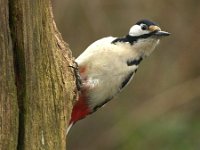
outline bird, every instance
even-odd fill
[[[143,60],[152,53],[162,37],[170,36],[170,33],[162,30],[156,23],[146,19],[143,19],[135,23],[130,29],[127,35],[123,37],[114,37],[110,36],[102,38],[96,41],[87,47],[83,53],[78,56],[75,60],[78,66],[78,71],[80,79],[81,84],[78,99],[74,105],[72,110],[71,117],[68,127],[67,132],[68,133],[71,127],[78,121],[95,112],[104,105],[111,100],[127,86],[133,78],[137,71],[138,67],[142,60]]]

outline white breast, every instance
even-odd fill
[[[89,100],[90,107],[93,108],[101,104],[106,100],[113,97],[116,94],[120,91],[120,88],[122,83],[127,76],[128,75],[136,70],[138,66],[132,65],[134,66],[127,66],[127,63],[126,63],[129,58],[137,58],[137,54],[133,51],[133,49],[130,44],[126,43],[121,44],[119,43],[115,45],[110,43],[116,38],[112,37],[108,37],[99,40],[90,45],[76,60],[79,66],[86,66],[87,70],[88,82],[91,87],[89,94],[90,99]]]

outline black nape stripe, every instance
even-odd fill
[[[146,34],[141,35],[139,36],[135,36],[127,35],[126,37],[118,38],[112,41],[111,43],[114,44],[118,42],[125,42],[123,43],[128,42],[132,45],[140,39],[145,39],[154,35],[157,31],[153,31],[153,32]]]
[[[139,65],[140,63],[143,59],[141,56],[139,59],[129,60],[127,61],[127,65],[130,66],[135,65]]]
[[[118,38],[117,38],[110,43],[114,44],[118,42],[121,42],[126,43],[124,42],[129,42],[128,37],[127,39],[127,35],[126,37]]]

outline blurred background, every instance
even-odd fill
[[[144,18],[152,20],[158,23],[162,29],[172,33],[172,35],[163,39],[157,49],[152,55],[142,62],[134,79],[126,89],[103,108],[99,110],[94,114],[79,122],[72,128],[68,136],[68,149],[71,150],[200,150],[200,0],[169,0],[165,1],[153,0],[65,0],[57,0],[53,2],[53,7],[56,23],[63,37],[70,47],[75,58],[90,44],[100,38],[111,35],[116,36],[123,36],[128,33],[129,28],[139,20]]]

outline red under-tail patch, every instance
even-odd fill
[[[73,124],[79,120],[83,119],[84,118],[89,114],[91,113],[91,112],[88,106],[87,102],[88,98],[87,94],[88,92],[88,88],[86,87],[82,87],[80,92],[78,100],[73,107],[71,117],[71,121],[70,119],[69,125],[72,124]],[[79,66],[79,71],[81,78],[82,82],[85,83],[87,82],[86,69],[88,67],[84,66]]]
[[[78,101],[75,104],[73,108],[71,116],[71,120],[70,120],[69,124],[73,123],[73,124],[79,120],[83,119],[84,118],[89,114],[91,113],[91,112],[88,106],[87,101],[86,91],[81,91],[81,95],[80,93]]]

